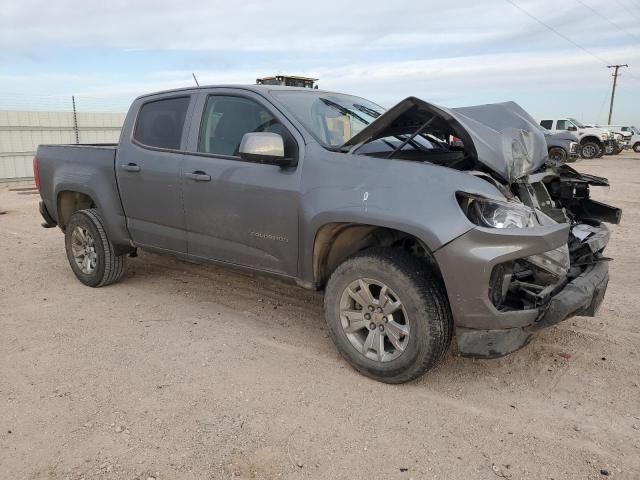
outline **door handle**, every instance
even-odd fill
[[[209,181],[211,180],[211,176],[202,171],[194,171],[196,172],[189,173],[185,173],[184,175],[185,177],[195,181]]]
[[[121,165],[121,167],[124,171],[133,172],[138,172],[142,169],[136,164],[134,163],[129,163],[127,164]]]

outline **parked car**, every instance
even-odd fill
[[[558,132],[568,131],[576,133],[579,139],[580,145],[580,156],[587,159],[595,158],[602,156],[607,148],[612,148],[616,143],[612,133],[604,129],[595,128],[586,126],[574,118],[566,118],[562,119],[548,119],[540,121],[541,126],[555,133]]]
[[[124,277],[126,257],[140,248],[197,261],[236,266],[281,277],[309,289],[323,289],[325,317],[331,337],[342,355],[357,371],[383,382],[398,383],[412,380],[437,364],[455,336],[460,353],[485,359],[505,355],[526,345],[536,331],[575,315],[595,316],[608,283],[608,265],[603,253],[610,235],[604,222],[620,222],[621,210],[590,199],[590,187],[609,185],[606,179],[577,172],[566,165],[548,164],[546,139],[532,117],[513,102],[448,110],[411,96],[386,111],[373,102],[354,96],[317,90],[254,85],[189,88],[142,96],[134,101],[126,117],[118,145],[41,145],[34,160],[34,173],[42,200],[39,207],[47,227],[61,227],[71,270],[84,285],[101,288]],[[460,147],[438,140],[453,137],[460,139]]]
[[[549,158],[554,161],[563,163],[568,162],[575,162],[579,156],[579,148],[578,137],[572,132],[567,131],[554,133],[542,127],[540,127],[544,134],[547,145]]]
[[[611,125],[598,125],[599,128],[605,128],[613,131],[620,134],[624,137],[625,148],[632,148],[636,152],[640,152],[640,132],[637,128],[633,126]]]

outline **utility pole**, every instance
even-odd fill
[[[78,123],[77,112],[76,107],[75,96],[72,96],[73,117],[74,127],[75,136],[76,144],[79,144],[79,136]]]
[[[613,107],[616,87],[619,68],[624,67],[628,67],[628,64],[618,64],[614,65],[608,65],[607,68],[614,68],[615,70],[612,76],[614,78],[613,82],[613,86],[611,96],[610,107],[608,119],[608,124],[611,124]]]

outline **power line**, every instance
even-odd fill
[[[618,0],[616,0],[616,3],[626,10],[632,16],[637,20],[640,21],[640,17],[636,16],[637,15],[625,5]],[[640,8],[640,6],[638,7],[635,8]]]
[[[581,5],[590,10],[594,13],[599,17],[600,17],[606,21],[611,25],[620,31],[627,34],[634,39],[640,40],[640,38],[626,30],[625,28],[621,27],[603,15],[601,13],[582,1],[583,0],[574,0]]]
[[[600,61],[606,64],[608,62],[602,58],[574,41],[543,21],[526,10],[517,4],[512,0],[505,0],[509,3],[524,13],[532,19],[542,25],[546,28],[581,50]]]
[[[512,0],[504,0],[506,1],[518,9],[529,17],[549,30],[581,50],[605,64],[609,63],[604,59],[560,32],[531,13],[527,10],[523,8]],[[630,77],[640,82],[640,78],[636,76],[629,72],[627,73]]]

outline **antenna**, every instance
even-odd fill
[[[192,72],[192,75],[194,80],[196,84],[196,86],[200,86],[198,81],[195,75],[196,74]]]

